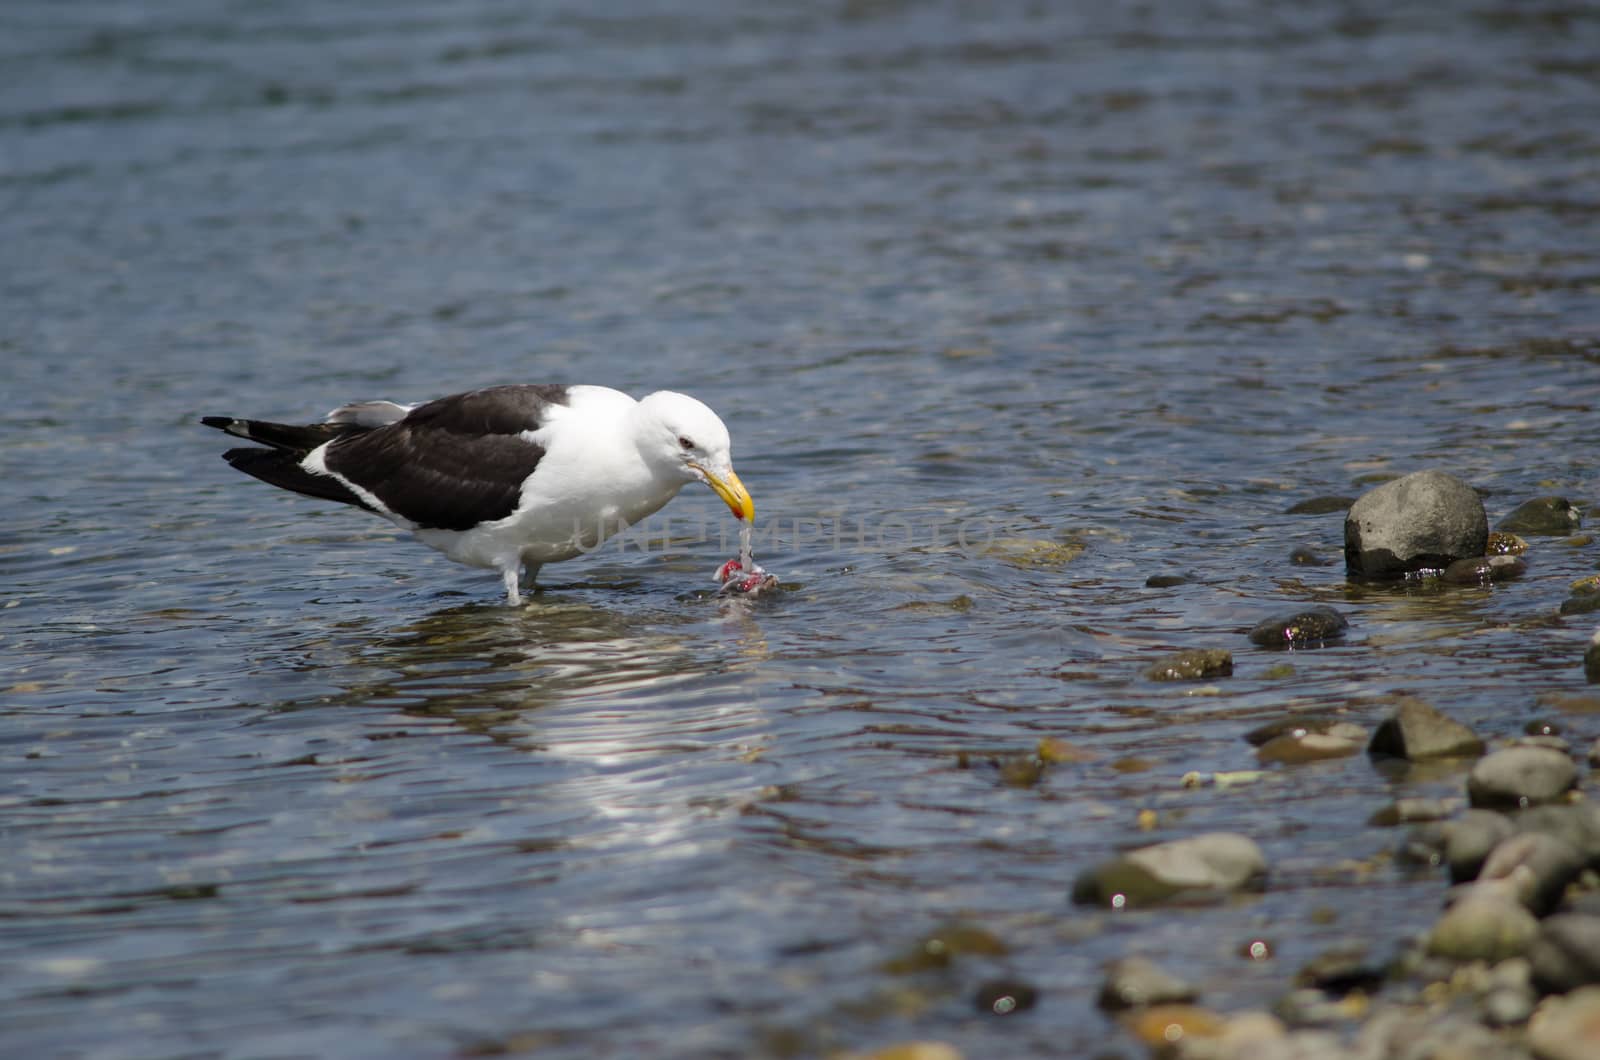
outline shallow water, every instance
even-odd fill
[[[1555,615],[1569,581],[1597,568],[1593,543],[1536,537],[1526,577],[1490,589],[1350,587],[1340,566],[1292,565],[1297,544],[1338,560],[1343,515],[1287,515],[1292,504],[1433,465],[1483,489],[1491,521],[1538,494],[1594,502],[1600,325],[1600,17],[1588,9],[1499,4],[1269,5],[914,4],[386,6],[14,3],[0,17],[0,348],[11,398],[0,410],[0,835],[0,1051],[16,1056],[425,1056],[535,1050],[540,1055],[782,1056],[937,1037],[977,1058],[1134,1049],[1092,1004],[1104,960],[1157,954],[1221,1009],[1269,1004],[1304,959],[1352,937],[1383,953],[1429,921],[1444,881],[1393,862],[1397,833],[1364,822],[1396,794],[1458,794],[1461,774],[1380,772],[1363,757],[1282,769],[1239,789],[1183,788],[1183,774],[1253,768],[1245,730],[1292,710],[1337,710],[1370,727],[1396,691],[1420,695],[1494,738],[1554,716],[1577,747],[1600,735],[1600,714],[1561,714],[1540,696],[1584,691],[1581,651],[1595,622]],[[492,574],[456,567],[365,515],[270,491],[228,470],[200,414],[306,418],[353,398],[407,400],[509,380],[689,390],[721,411],[760,514],[755,553],[786,589],[754,600],[718,597],[709,575],[737,546],[716,497],[698,490],[592,556],[542,572],[543,593],[510,611]],[[1252,834],[1273,863],[1267,893],[1235,905],[1111,914],[1069,904],[1071,878],[1121,845],[1218,829]],[[1251,647],[1243,631],[1275,610],[1330,603],[1353,624],[1343,644],[1287,656]],[[1006,950],[905,976],[883,965],[958,920],[993,934]],[[1179,647],[1231,647],[1236,672],[1208,686],[1149,682],[1144,666]],[[1095,754],[1016,787],[991,763],[1049,736]],[[972,995],[996,975],[1035,984],[1039,1004],[1002,1020],[978,1012]],[[1235,951],[1264,933],[1278,956],[1252,965]]]

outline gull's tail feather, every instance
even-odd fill
[[[347,434],[360,433],[372,428],[352,423],[326,423],[307,425],[295,425],[218,416],[206,416],[201,419],[202,424],[221,430],[229,434],[281,450],[304,455],[322,444]]]
[[[250,447],[230,449],[221,455],[233,468],[280,488],[316,498],[340,502],[371,510],[376,510],[335,476],[308,471],[302,464],[304,454],[284,448],[272,449]]]

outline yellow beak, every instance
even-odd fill
[[[753,522],[754,514],[754,504],[750,495],[738,477],[731,468],[721,475],[703,468],[699,468],[705,476],[708,485],[728,506],[737,519]]]

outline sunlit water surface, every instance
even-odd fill
[[[1339,560],[1343,514],[1287,515],[1293,504],[1431,465],[1484,489],[1491,520],[1544,493],[1594,502],[1600,333],[1600,19],[1591,8],[1482,3],[1176,5],[837,3],[248,5],[11,2],[0,14],[0,348],[8,399],[0,409],[0,1051],[17,1056],[791,1056],[935,1037],[978,1057],[1078,1055],[1126,1041],[1092,1003],[1106,959],[1155,954],[1222,1009],[1271,1004],[1299,964],[1336,941],[1365,940],[1381,955],[1428,922],[1444,881],[1394,864],[1397,833],[1365,822],[1396,794],[1457,795],[1460,772],[1395,775],[1358,758],[1272,770],[1253,786],[1184,788],[1182,775],[1254,768],[1245,730],[1291,711],[1338,711],[1370,727],[1393,692],[1418,694],[1495,738],[1553,716],[1578,748],[1600,734],[1600,714],[1563,715],[1540,697],[1581,691],[1589,621],[1555,612],[1600,553],[1587,539],[1535,538],[1527,577],[1491,588],[1347,586],[1342,567],[1291,564],[1296,545]],[[709,575],[737,546],[716,498],[699,490],[589,558],[543,571],[544,592],[512,611],[492,574],[456,567],[363,514],[271,491],[228,470],[200,414],[304,418],[356,397],[407,400],[512,380],[690,390],[722,412],[761,514],[756,553],[785,589],[753,600],[717,597]],[[1123,845],[1220,828],[1248,832],[1273,863],[1269,890],[1239,904],[1115,914],[1070,905],[1072,877]],[[1254,648],[1242,634],[1261,617],[1306,603],[1332,604],[1352,621],[1343,644],[1285,655]],[[1005,949],[906,976],[890,963],[951,922],[977,926]],[[1232,649],[1234,676],[1199,686],[1148,681],[1149,662],[1184,646]],[[1013,785],[994,763],[1064,739],[1094,756]],[[1000,975],[1035,985],[1038,1005],[1002,1019],[977,1010],[977,986]],[[1277,958],[1251,965],[1237,948],[1265,933]]]

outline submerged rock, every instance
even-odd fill
[[[1577,779],[1577,768],[1568,755],[1550,748],[1534,746],[1513,746],[1493,752],[1476,763],[1468,778],[1468,795],[1472,806],[1485,808],[1522,807],[1553,801],[1575,786]]]
[[[1233,671],[1232,653],[1225,649],[1190,649],[1162,657],[1145,669],[1144,675],[1152,680],[1169,681],[1201,680],[1221,676],[1230,676]]]
[[[1466,482],[1438,470],[1426,470],[1402,477],[1366,492],[1351,506],[1345,521],[1345,550],[1347,571],[1351,576],[1371,578],[1398,578],[1417,571],[1444,568],[1456,560],[1484,555],[1488,541],[1487,517],[1476,493]]]
[[[1449,565],[1442,573],[1442,579],[1449,584],[1468,585],[1490,584],[1514,579],[1526,573],[1527,563],[1515,555],[1493,555],[1457,560]]]
[[[1336,495],[1323,495],[1298,502],[1287,509],[1285,514],[1307,514],[1316,515],[1347,511],[1354,502],[1354,498]]]
[[[1361,729],[1358,725],[1332,714],[1298,714],[1291,714],[1248,730],[1243,736],[1251,745],[1259,747],[1283,735],[1302,735],[1310,733],[1335,733],[1348,736]]]
[[[1249,639],[1259,646],[1271,648],[1300,648],[1319,647],[1329,642],[1342,638],[1348,627],[1348,622],[1339,612],[1328,606],[1314,606],[1302,610],[1284,613],[1261,621],[1248,632]]]
[[[1263,763],[1298,764],[1357,754],[1366,742],[1366,731],[1353,723],[1341,722],[1324,732],[1294,731],[1283,733],[1269,740],[1257,749],[1257,758]]]
[[[1115,908],[1153,904],[1186,893],[1226,893],[1261,885],[1268,867],[1258,844],[1242,834],[1221,832],[1204,834],[1133,850],[1082,873],[1074,883],[1072,899],[1081,904],[1108,905]]]
[[[881,970],[892,975],[909,975],[948,967],[957,958],[970,955],[987,956],[1001,956],[1008,952],[1008,948],[1003,941],[983,928],[963,923],[953,923],[929,933],[901,954],[886,961],[881,966]]]
[[[1474,756],[1483,753],[1484,743],[1469,727],[1450,718],[1425,701],[1411,697],[1402,697],[1389,717],[1380,724],[1368,747],[1369,753],[1376,756],[1390,756],[1413,760],[1438,757]]]
[[[1307,546],[1302,545],[1291,549],[1288,557],[1291,564],[1299,566],[1329,566],[1333,562]]]
[[[1586,680],[1590,683],[1600,683],[1600,629],[1593,635],[1584,655],[1584,668]]]
[[[1558,536],[1569,534],[1581,526],[1581,518],[1566,498],[1547,496],[1527,501],[1517,507],[1497,524],[1497,529],[1510,533]]]
[[[1045,539],[1022,537],[1000,537],[987,542],[979,548],[979,552],[1014,567],[1026,570],[1049,571],[1060,569],[1081,556],[1087,547],[1081,542],[1061,542]]]

